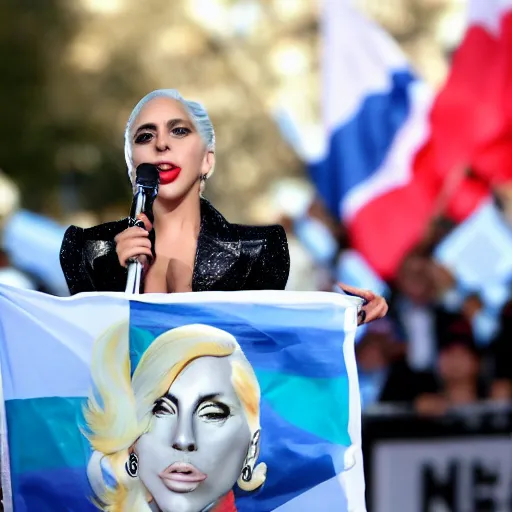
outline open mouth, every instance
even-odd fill
[[[163,162],[155,164],[159,172],[160,180],[160,184],[164,185],[173,182],[179,175],[181,171],[181,168],[170,162]]]
[[[179,167],[172,163],[159,163],[161,164],[157,164],[157,167],[160,172],[165,172],[176,168]]]

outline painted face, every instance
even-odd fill
[[[160,183],[158,199],[162,201],[175,201],[181,199],[194,188],[199,192],[200,175],[208,173],[213,164],[213,153],[207,151],[205,144],[181,103],[170,98],[159,97],[151,100],[144,106],[135,120],[131,129],[132,158],[135,169],[140,163],[151,163],[157,166],[160,172]]]
[[[199,512],[229,492],[240,475],[250,445],[251,433],[241,404],[231,383],[231,366],[228,358],[202,357],[189,364],[172,385],[167,394],[156,402],[153,411],[154,416],[151,430],[138,440],[134,448],[139,460],[139,477],[162,512]]]

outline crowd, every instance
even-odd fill
[[[381,282],[349,247],[343,227],[331,219],[318,200],[313,200],[302,214],[293,219],[286,215],[280,221],[286,226],[291,244],[292,269],[289,285],[300,289],[332,290],[337,281],[372,289],[386,297],[390,307],[387,317],[368,326],[358,334],[356,349],[363,408],[367,410],[380,410],[393,404],[393,408],[440,416],[450,409],[484,400],[512,401],[512,279],[472,288],[463,283],[453,270],[442,264],[437,256],[437,249],[457,227],[444,218],[437,218],[427,230],[425,237],[403,258],[395,278],[390,282]],[[489,205],[509,229],[512,243],[512,195],[506,186],[490,200]],[[493,251],[495,247],[481,248],[479,255],[470,247],[460,253],[460,263],[468,262],[477,267],[494,264],[486,256],[486,250]],[[501,255],[512,264],[512,253]]]

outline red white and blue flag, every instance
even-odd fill
[[[511,72],[512,0],[474,0],[469,2],[469,25],[461,46],[455,54],[447,82],[435,99],[426,85],[414,72],[395,41],[384,31],[352,8],[348,0],[323,0],[322,26],[323,40],[322,74],[323,86],[323,120],[326,143],[324,152],[308,162],[310,173],[320,195],[331,212],[347,225],[352,245],[383,278],[393,277],[403,257],[423,236],[431,219],[440,210],[459,223],[473,212],[489,194],[489,187],[510,179],[512,171],[512,133],[509,128],[512,109],[512,95],[508,93]],[[465,175],[469,167],[474,176]]]

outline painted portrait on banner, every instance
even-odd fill
[[[236,511],[233,489],[236,485],[243,491],[254,491],[264,484],[267,468],[263,462],[258,462],[260,447],[260,388],[254,371],[234,336],[224,330],[204,324],[189,324],[167,330],[142,347],[131,337],[128,323],[121,323],[108,329],[95,342],[91,364],[92,390],[84,410],[85,425],[83,431],[93,450],[87,469],[88,480],[94,493],[93,500],[102,511],[221,512]]]
[[[354,349],[357,310],[348,299],[332,294],[263,294],[173,295],[155,300],[148,296],[134,301],[122,296],[99,295],[60,300],[47,295],[0,289],[0,366],[5,415],[0,427],[3,461],[2,485],[6,512],[28,511],[119,512],[295,512],[299,510],[364,512],[364,479],[360,441],[360,403]]]

